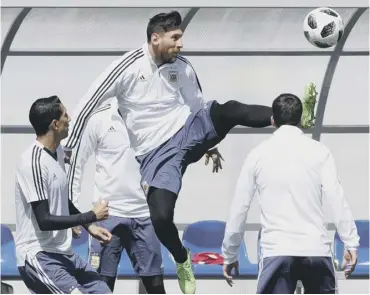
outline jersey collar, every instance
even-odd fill
[[[148,47],[148,43],[146,42],[145,42],[142,47],[142,49],[144,53],[147,57],[152,67],[158,68],[153,59],[149,51]]]
[[[303,134],[302,130],[295,126],[289,125],[281,125],[274,133],[274,135],[283,134],[292,134],[290,135],[299,134]]]
[[[160,69],[167,67],[171,65],[171,63],[165,63],[161,65],[158,67],[154,61],[149,51],[149,46],[147,42],[145,42],[142,47],[142,49],[144,53],[144,55],[146,55],[150,64],[152,68],[153,69],[158,70],[156,69],[162,68]]]

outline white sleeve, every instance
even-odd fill
[[[22,167],[17,169],[16,174],[16,182],[19,187],[23,193],[27,202],[28,203],[45,200],[49,199],[48,190],[49,192],[48,185],[49,181],[48,180],[49,175],[47,167],[40,162],[40,159],[37,153],[41,153],[41,149],[39,150],[36,149],[32,160],[29,166]]]
[[[345,197],[342,186],[339,180],[334,159],[331,153],[329,151],[322,168],[322,196],[327,200],[330,205],[337,231],[346,248],[349,249],[356,249],[359,245],[359,238],[354,220],[352,214]]]
[[[236,187],[235,195],[230,209],[229,216],[226,226],[225,234],[222,246],[222,256],[223,254],[225,264],[230,264],[238,260],[238,250],[243,239],[246,227],[246,221],[248,212],[255,193],[255,155],[252,151],[247,157],[243,165]]]
[[[126,67],[124,66],[127,59],[126,55],[121,58],[113,62],[94,82],[86,93],[79,102],[72,113],[70,125],[70,131],[68,137],[61,142],[65,150],[71,150],[76,147],[81,137],[86,121],[90,114],[110,98],[117,97],[119,93],[121,93],[124,88],[124,77],[127,76],[125,71]]]
[[[88,121],[82,135],[81,140],[78,146],[73,150],[71,162],[71,166],[69,170],[68,184],[69,192],[69,198],[77,208],[79,207],[78,202],[81,192],[81,188],[85,166],[87,162],[90,157],[94,152],[96,148],[98,143],[99,133],[99,122],[94,118],[96,117],[91,117]]]
[[[181,82],[181,86],[180,91],[184,100],[185,104],[189,106],[192,112],[197,111],[205,106],[205,102],[203,96],[202,89],[197,76],[193,67],[188,60],[183,57],[180,58],[186,63],[185,73],[183,81]]]

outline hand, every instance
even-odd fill
[[[222,167],[221,160],[225,161],[224,160],[222,156],[219,152],[217,148],[215,148],[206,152],[205,157],[206,157],[205,161],[205,165],[208,165],[209,161],[209,158],[212,158],[213,162],[213,174],[214,172],[218,173],[218,168],[222,169]]]
[[[233,278],[231,274],[232,270],[234,269],[235,276],[238,276],[239,274],[239,264],[237,260],[236,262],[229,264],[224,264],[223,267],[223,274],[226,280],[230,287],[232,287],[234,282],[233,283]]]
[[[343,269],[346,277],[347,279],[354,270],[357,263],[357,250],[344,250],[344,253],[342,267],[342,271]]]
[[[108,218],[109,214],[109,211],[108,206],[109,202],[101,199],[101,197],[98,202],[96,202],[92,210],[95,214],[97,218],[98,221],[104,220]]]
[[[90,235],[94,238],[98,240],[104,245],[108,244],[111,240],[112,236],[110,232],[106,229],[101,227],[99,227],[93,224],[91,224],[87,229]]]
[[[65,149],[64,154],[64,161],[66,164],[70,164],[71,157],[72,155],[72,151],[66,151]]]
[[[72,230],[72,237],[76,239],[80,238],[80,237],[82,230],[81,226],[75,226],[77,227],[73,227]]]

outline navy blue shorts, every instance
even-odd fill
[[[148,191],[149,187],[154,187],[168,190],[177,194],[179,193],[182,183],[182,177],[188,165],[201,159],[207,151],[223,140],[217,136],[210,115],[210,109],[215,100],[207,103],[206,107],[190,115],[187,119],[184,126],[174,135],[167,141],[155,149],[146,154],[135,157],[140,164],[140,171],[142,176],[141,185],[146,195]]]
[[[51,294],[55,293],[59,294],[66,293],[102,294],[107,294],[111,293],[110,289],[97,272],[86,262],[76,254],[68,255],[47,252],[41,251],[33,258],[27,258],[24,266],[18,268],[21,276],[29,291],[36,294]]]
[[[306,294],[335,294],[337,288],[333,263],[331,257],[303,257],[283,256],[265,257],[261,262],[258,279],[257,294],[293,294],[296,288],[297,280],[301,280]]]
[[[121,258],[122,250],[126,250],[135,271],[140,276],[151,276],[163,274],[161,250],[161,245],[155,233],[150,217],[138,218],[126,218],[114,216],[110,216],[107,220],[101,221],[96,223],[97,225],[107,229],[112,233],[112,240],[106,246],[102,246],[100,242],[93,238],[90,239],[89,260],[90,264],[102,275],[112,277],[117,277],[117,269]]]

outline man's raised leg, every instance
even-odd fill
[[[267,106],[257,105],[249,105],[233,100],[231,100],[223,104],[219,104],[218,102],[214,102],[211,107],[210,112],[210,116],[214,127],[217,134],[220,138],[224,138],[231,129],[238,125],[257,128],[267,127],[271,125],[272,112],[272,108]]]
[[[216,132],[220,138],[224,138],[232,128],[238,125],[247,127],[260,128],[271,126],[272,107],[260,105],[251,105],[242,103],[234,100],[231,100],[223,104],[220,104],[216,102],[212,104],[210,111],[210,116]],[[308,83],[305,88],[305,92],[302,100],[303,108],[303,113],[301,123],[302,128],[306,129],[314,126],[315,122],[315,117],[314,112],[318,93],[316,90],[316,86],[312,83]]]

